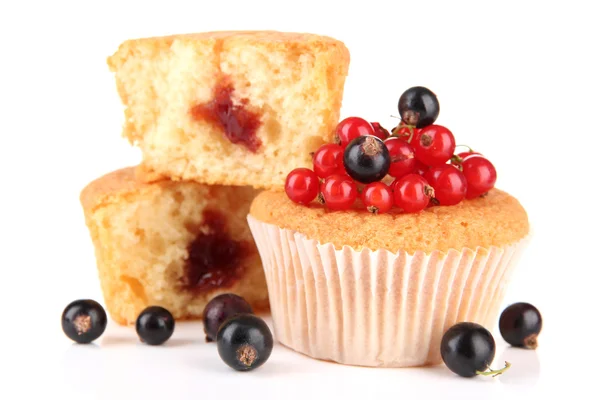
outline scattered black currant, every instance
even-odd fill
[[[498,370],[488,370],[495,356],[495,342],[491,333],[484,327],[478,324],[470,322],[461,322],[456,324],[446,331],[442,339],[441,346],[441,355],[444,362],[449,369],[458,375],[464,377],[472,377],[478,375],[499,375],[511,366],[507,362],[505,368]]]
[[[274,342],[272,334],[265,321],[253,314],[240,314],[228,319],[222,324],[217,335],[217,342],[218,352],[222,360],[229,366],[238,371],[248,371],[259,367],[265,363],[271,354]]]
[[[253,310],[246,300],[239,296],[231,293],[226,293],[214,297],[206,306],[203,312],[203,324],[207,342],[211,342],[216,341],[218,329],[224,321],[238,314],[252,314]]]
[[[150,306],[143,310],[138,317],[136,321],[136,331],[141,341],[149,345],[160,345],[167,341],[173,334],[175,326],[175,322],[171,313],[163,307],[157,306]]]
[[[84,344],[90,343],[99,338],[105,331],[107,324],[107,315],[103,307],[96,301],[89,299],[81,299],[74,301],[67,305],[63,312],[61,320],[62,322],[62,329],[66,336],[77,343]]]
[[[512,346],[530,349],[536,349],[538,345],[537,338],[542,329],[542,317],[538,309],[534,306],[528,303],[522,302],[518,302],[507,307],[500,316],[499,325],[500,332],[504,340]]]
[[[403,123],[407,125],[414,126],[421,128],[433,124],[439,115],[440,109],[439,101],[434,93],[430,90],[424,87],[418,86],[407,89],[401,96],[398,103],[398,109]]]
[[[368,136],[360,136],[352,140],[345,149],[343,161],[345,169],[350,177],[359,182],[367,184],[380,180],[386,176],[389,170],[391,163],[391,158],[387,147],[382,140],[374,136],[366,135]]]

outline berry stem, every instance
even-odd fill
[[[492,375],[490,376],[495,377],[503,373],[511,367],[511,363],[505,361],[505,365],[502,369],[496,370],[492,370],[491,368],[487,368],[490,370],[486,371],[476,371],[477,375],[487,376]]]
[[[461,147],[466,147],[470,153],[474,152],[474,151],[470,146],[466,145],[457,145],[455,146],[456,148]]]
[[[462,157],[459,156],[455,154],[455,155],[452,156],[450,161],[453,163],[457,164],[461,164],[463,161]]]
[[[393,129],[392,128],[392,133],[391,137],[402,137],[406,135],[403,135],[395,134],[395,132],[403,128],[408,128],[410,133],[409,137],[407,141],[410,144],[414,135],[414,129],[417,128],[413,125],[411,125],[405,124],[401,122]]]

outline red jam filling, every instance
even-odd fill
[[[188,247],[188,259],[186,264],[184,281],[187,288],[199,291],[208,291],[233,285],[239,278],[241,267],[241,262],[245,254],[245,248],[244,243],[233,240],[225,230],[225,218],[220,212],[206,210],[204,214],[204,225],[208,230],[201,232]]]
[[[197,120],[205,120],[219,127],[231,143],[243,145],[251,151],[256,152],[261,145],[261,141],[256,135],[257,131],[261,124],[260,117],[257,113],[253,112],[248,105],[248,99],[243,99],[238,102],[234,103],[232,95],[233,95],[234,89],[230,83],[222,82],[215,87],[213,98],[210,102],[194,106],[190,111],[193,118]]]

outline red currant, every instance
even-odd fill
[[[307,168],[296,168],[289,173],[286,179],[285,186],[285,191],[289,198],[293,201],[300,204],[307,204],[314,200],[318,194],[319,188],[319,179],[316,173]]]
[[[393,183],[394,199],[395,205],[408,213],[414,213],[424,210],[428,205],[430,201],[434,196],[434,190],[423,177],[417,174],[408,174],[403,177],[398,179]]]
[[[351,208],[358,196],[358,191],[355,183],[348,175],[336,175],[328,176],[321,185],[321,191],[326,207],[331,210],[346,210]]]
[[[455,165],[459,165],[468,157],[475,155],[481,155],[480,153],[471,151],[467,151],[469,152],[462,152],[455,155],[451,157],[451,163]]]
[[[416,173],[422,176],[428,171],[430,167],[417,160],[416,159],[415,172]]]
[[[411,143],[415,151],[415,155],[418,160],[429,166],[436,166],[445,164],[453,155],[455,148],[455,140],[453,134],[445,127],[438,125],[429,125],[421,130],[413,139]]]
[[[381,139],[382,140],[386,140],[390,135],[390,134],[387,129],[383,127],[377,122],[372,122],[371,124],[374,130],[374,134],[373,135]]]
[[[459,204],[465,198],[467,191],[467,182],[465,177],[461,171],[454,166],[446,164],[446,165],[431,168],[425,173],[424,177],[433,188],[435,192],[435,198],[439,203],[440,205],[447,206]]]
[[[374,182],[365,186],[362,192],[362,201],[369,211],[376,214],[379,213],[387,213],[393,206],[394,200],[391,188],[387,185],[381,182]]]
[[[396,126],[392,131],[393,137],[398,137],[405,141],[410,142],[413,138],[417,136],[420,130],[420,129],[413,126],[406,125],[401,122],[401,123]]]
[[[361,118],[357,117],[349,117],[339,122],[336,128],[336,137],[339,141],[342,147],[344,147],[350,142],[354,139],[360,136],[374,135],[375,132],[373,126],[367,121]]]
[[[466,199],[472,199],[482,195],[490,191],[495,185],[497,177],[496,169],[491,162],[482,156],[478,155],[473,155],[464,159],[462,163],[462,170],[467,182],[467,188]]]
[[[398,178],[415,171],[417,160],[415,159],[414,150],[410,144],[397,137],[393,137],[388,139],[384,142],[386,145],[390,154],[391,159],[391,163],[388,174],[394,177]]]
[[[314,153],[313,160],[313,164],[314,170],[318,177],[323,179],[334,174],[344,174],[345,170],[343,162],[344,149],[339,145],[331,143],[323,145]]]

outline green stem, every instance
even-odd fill
[[[476,371],[477,375],[487,376],[492,375],[492,377],[495,377],[503,373],[511,367],[510,363],[505,361],[505,367],[501,369],[497,370],[492,370],[490,367],[488,371]]]
[[[454,147],[466,147],[470,153],[474,152],[474,151],[470,146],[466,145],[457,145]]]

